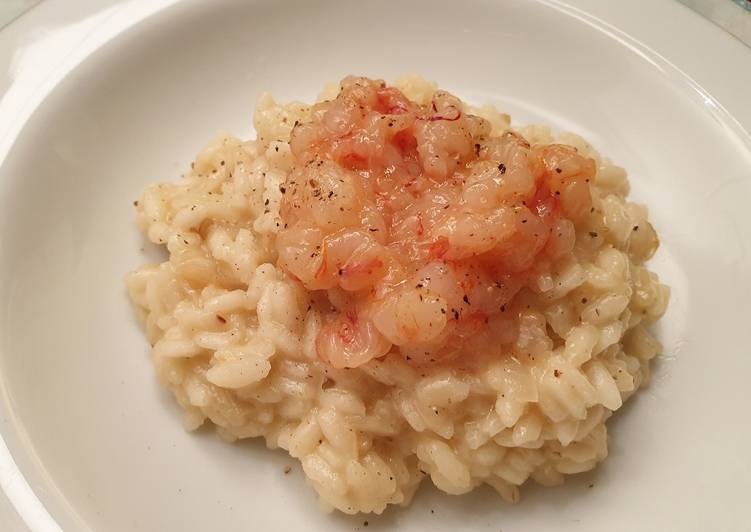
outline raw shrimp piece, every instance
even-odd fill
[[[591,206],[591,197],[588,183],[594,177],[596,170],[596,162],[592,159],[583,157],[577,153],[575,149],[564,145],[552,144],[542,148],[537,155],[544,173],[544,181],[551,193],[556,196],[560,196],[561,207],[565,215],[575,221],[581,220],[588,213]]]
[[[441,333],[447,322],[447,304],[445,299],[439,295],[424,287],[410,288],[392,295],[380,305],[374,316],[374,322],[379,331],[392,343],[398,345],[427,342],[433,339]]]
[[[354,309],[348,309],[322,328],[316,340],[316,350],[320,359],[331,364],[334,368],[355,367],[363,364],[372,359],[385,355],[390,350],[391,345],[369,320],[361,318]]]
[[[297,279],[310,288],[323,264],[322,245],[324,232],[318,228],[301,224],[297,224],[279,233],[276,243],[279,265]]]

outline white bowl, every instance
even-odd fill
[[[427,2],[267,2],[184,3],[163,10],[122,32],[91,30],[106,43],[61,77],[25,123],[6,123],[5,148],[11,145],[0,168],[0,363],[3,393],[0,453],[0,482],[28,525],[41,530],[57,525],[65,530],[354,530],[368,521],[369,530],[540,530],[751,530],[746,500],[751,491],[750,354],[746,314],[751,294],[749,199],[751,195],[751,140],[741,126],[711,95],[647,46],[584,12],[555,2]],[[219,129],[249,137],[255,96],[266,89],[282,99],[312,99],[324,83],[354,72],[389,79],[415,71],[474,103],[493,103],[522,122],[544,122],[582,134],[606,155],[629,170],[634,197],[647,203],[663,243],[653,265],[673,290],[670,307],[658,330],[665,347],[650,387],[635,397],[611,422],[610,456],[602,466],[555,489],[524,488],[522,503],[510,507],[485,488],[461,497],[450,497],[424,486],[409,509],[390,509],[382,517],[321,514],[299,468],[283,475],[290,458],[255,441],[228,446],[207,429],[191,435],[181,429],[179,408],[155,382],[145,340],[135,320],[122,283],[123,275],[146,260],[151,251],[135,229],[132,202],[147,183],[176,179],[200,147]],[[575,3],[644,39],[709,86],[748,128],[751,118],[745,97],[751,72],[751,52],[673,2],[620,5],[583,0]],[[705,60],[690,54],[704,49],[697,42],[726,55]],[[0,116],[10,116],[6,98]]]

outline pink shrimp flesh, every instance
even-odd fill
[[[574,225],[591,210],[589,182],[595,173],[595,163],[565,145],[531,146],[523,137],[511,131],[492,137],[489,122],[466,112],[461,101],[445,91],[437,91],[428,105],[419,105],[382,81],[350,76],[344,79],[337,99],[313,105],[311,122],[295,125],[290,142],[295,164],[284,185],[281,212],[284,225],[277,238],[278,264],[310,291],[326,291],[331,304],[325,311],[325,322],[316,341],[318,356],[335,367],[355,367],[391,352],[401,353],[412,365],[465,360],[481,349],[494,352],[514,340],[517,321],[512,310],[515,296],[554,261],[571,254],[575,237]]]

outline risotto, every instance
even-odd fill
[[[554,137],[547,126],[510,127],[510,118],[490,107],[474,108],[419,78],[405,78],[391,87],[380,81],[350,77],[324,91],[317,104],[277,103],[266,93],[259,98],[254,121],[257,140],[244,141],[222,134],[203,148],[181,181],[149,186],[136,204],[138,224],[152,242],[166,246],[170,258],[127,275],[128,291],[143,317],[157,376],[185,410],[184,424],[191,431],[209,420],[226,441],[262,436],[270,448],[282,447],[297,459],[324,507],[348,513],[383,511],[389,504],[407,505],[424,477],[448,494],[461,494],[488,483],[508,502],[519,500],[519,487],[530,478],[546,486],[561,483],[566,475],[590,470],[607,455],[606,419],[634,392],[649,381],[649,362],[662,348],[646,328],[664,313],[670,291],[643,265],[659,244],[644,207],[628,202],[627,172],[599,155],[582,139],[569,133]]]

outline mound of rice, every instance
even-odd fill
[[[259,100],[254,120],[258,140],[244,141],[222,134],[201,151],[183,180],[147,187],[137,204],[137,223],[151,241],[167,246],[169,261],[142,267],[127,276],[128,291],[142,315],[158,378],[185,410],[185,426],[191,431],[210,419],[224,440],[263,436],[270,448],[282,447],[298,460],[324,507],[348,513],[381,512],[390,504],[407,505],[424,476],[448,494],[463,494],[483,483],[491,485],[507,502],[519,499],[519,487],[530,478],[546,486],[561,483],[565,475],[588,471],[607,456],[606,420],[630,395],[649,381],[649,362],[662,349],[646,328],[664,313],[670,291],[643,265],[658,245],[645,208],[625,201],[629,188],[625,170],[602,158],[582,138],[566,133],[554,140],[574,147],[598,163],[592,188],[593,211],[576,235],[587,242],[575,261],[537,281],[543,297],[519,315],[520,334],[506,356],[486,361],[479,370],[469,371],[445,365],[415,368],[393,353],[355,368],[336,369],[318,359],[314,342],[323,320],[306,290],[276,266],[275,238],[280,228],[281,187],[293,165],[288,142],[293,125],[310,119],[310,107],[300,103],[278,104],[266,93]],[[395,83],[412,100],[429,103],[436,87],[417,77]],[[484,106],[471,112],[490,120],[495,135],[510,128],[509,117]],[[516,128],[531,144],[554,142],[547,126]],[[332,86],[320,98],[334,97],[337,88]]]

